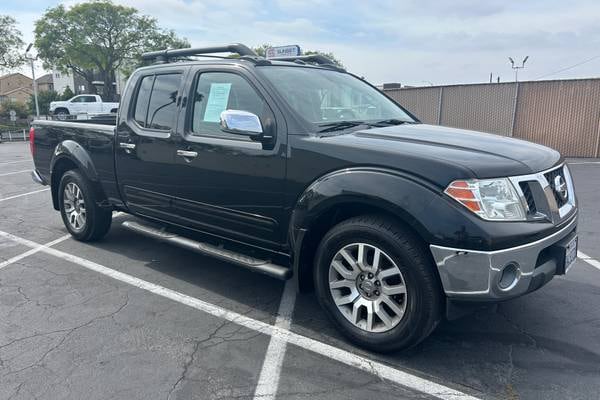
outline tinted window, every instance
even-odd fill
[[[70,101],[74,103],[79,103],[84,102],[84,96],[80,96],[75,98],[74,99]]]
[[[176,102],[181,78],[181,74],[163,74],[165,75],[148,76],[144,77],[141,82],[137,94],[134,115],[135,121],[142,127],[160,130],[171,130],[173,126],[176,110]]]
[[[84,96],[83,98],[83,102],[91,103],[92,102],[96,102],[96,100],[95,96]]]
[[[233,73],[212,72],[200,74],[197,82],[192,115],[192,134],[205,135],[231,136],[220,129],[220,113],[226,109],[247,111],[259,116],[263,125],[268,110],[266,104],[251,85],[242,77]],[[231,135],[238,139],[238,135]]]
[[[142,80],[138,89],[134,114],[134,120],[142,127],[146,127],[146,119],[150,94],[154,80],[154,76],[145,76]]]
[[[181,78],[181,74],[168,74],[164,75],[157,75],[154,82],[150,99],[146,121],[146,127],[151,129],[168,130],[173,128],[173,124],[176,111],[176,102]]]

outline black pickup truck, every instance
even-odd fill
[[[322,306],[337,327],[354,342],[375,351],[390,351],[410,347],[429,335],[442,318],[455,316],[472,305],[506,300],[536,290],[558,275],[564,274],[576,257],[577,206],[570,171],[559,153],[543,146],[502,136],[422,124],[413,115],[372,86],[320,56],[302,56],[267,60],[241,44],[208,48],[167,50],[145,54],[155,62],[132,73],[122,97],[116,126],[58,121],[34,121],[30,132],[36,182],[50,186],[54,208],[60,211],[66,227],[76,240],[90,241],[102,238],[110,229],[112,212],[117,210],[137,216],[123,225],[130,230],[281,279],[294,279],[300,291],[315,291]],[[213,56],[223,52],[238,53],[238,58]],[[212,53],[211,59],[197,59]]]

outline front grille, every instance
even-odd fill
[[[570,194],[569,194],[567,190],[567,196],[563,197],[560,193],[560,189],[556,187],[556,180],[559,176],[566,188],[566,179],[563,171],[563,167],[555,169],[544,174],[544,175],[548,182],[551,188],[558,207],[560,208],[568,202],[568,198]]]
[[[532,191],[530,186],[530,182],[524,181],[519,183],[528,207],[528,214],[536,214],[537,211],[535,202]]]

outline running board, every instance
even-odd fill
[[[292,273],[291,268],[287,268],[283,266],[274,264],[269,261],[258,259],[225,249],[206,243],[194,240],[160,229],[148,226],[132,221],[124,221],[121,226],[129,230],[157,240],[171,244],[193,251],[241,266],[255,272],[262,273],[281,280],[286,280],[291,278]]]

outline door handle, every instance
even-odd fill
[[[196,151],[178,150],[177,151],[177,155],[180,156],[187,158],[194,158],[198,156],[198,154]]]
[[[133,150],[136,148],[136,144],[130,143],[119,143],[119,147],[123,149],[124,149],[127,154],[130,154],[132,150]]]

